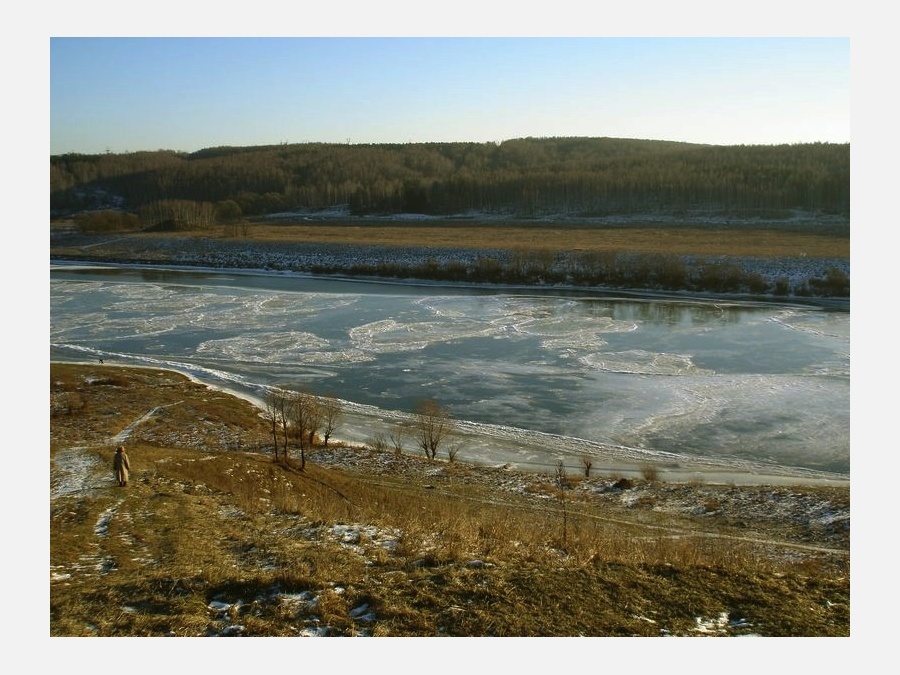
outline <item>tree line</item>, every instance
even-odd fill
[[[479,255],[470,261],[450,260],[441,262],[431,257],[419,265],[385,261],[358,262],[349,267],[336,267],[325,264],[313,265],[309,271],[318,274],[342,273],[356,276],[407,279],[411,278],[455,282],[525,285],[567,285],[588,287],[635,288],[668,291],[688,291],[692,292],[811,297],[850,297],[850,278],[846,272],[836,267],[827,268],[823,276],[794,281],[782,276],[769,280],[755,271],[745,271],[737,261],[696,259],[689,264],[682,256],[660,253],[587,252],[578,251],[557,253],[545,250],[529,251],[514,249],[502,258]]]
[[[263,416],[270,428],[273,446],[273,461],[291,463],[291,453],[298,462],[300,470],[305,469],[308,451],[318,443],[326,447],[341,422],[343,415],[343,405],[339,399],[320,395],[304,389],[295,390],[275,387],[269,389],[265,395]],[[461,445],[451,440],[456,432],[456,426],[448,409],[433,399],[425,399],[419,403],[411,419],[398,422],[390,432],[391,443],[396,454],[402,454],[406,439],[412,437],[427,459],[434,460],[440,448],[449,443],[448,456],[453,462]],[[372,442],[376,450],[384,450],[387,446],[384,435],[379,433]]]
[[[159,150],[154,152],[51,155],[50,160],[51,214],[114,207],[140,215],[144,222],[162,219],[159,204],[194,202],[212,218],[230,219],[346,205],[354,215],[416,213],[438,216],[465,213],[493,213],[526,217],[564,213],[583,216],[701,209],[725,213],[754,213],[798,209],[850,215],[850,145],[823,143],[719,146],[665,141],[575,137],[512,139],[501,143],[305,144],[211,148],[192,153]]]

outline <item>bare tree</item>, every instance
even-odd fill
[[[420,403],[417,409],[415,427],[416,439],[419,447],[423,449],[427,458],[434,460],[441,442],[453,431],[453,425],[449,412],[436,401],[429,399]]]
[[[288,428],[288,410],[290,406],[290,399],[288,393],[282,389],[273,388],[269,390],[265,398],[265,409],[264,414],[265,418],[270,424],[273,437],[274,453],[274,462],[279,460],[279,429],[282,433],[283,443],[282,457],[287,458]]]
[[[447,450],[449,461],[454,462],[459,452],[462,447],[462,442],[458,440],[449,443]]]
[[[280,419],[280,424],[282,431],[283,440],[282,455],[282,459],[286,461],[288,457],[289,431],[289,422],[291,415],[291,409],[293,405],[292,399],[289,393],[285,391],[279,400],[278,414]]]
[[[592,467],[593,462],[592,458],[588,455],[582,455],[581,460],[585,478],[589,478]]]
[[[323,423],[323,418],[322,399],[314,394],[308,393],[301,393],[306,410],[306,416],[304,429],[307,436],[308,447],[312,447],[315,443],[316,436]]]
[[[567,482],[564,464],[562,460],[558,460],[556,466],[556,480],[558,492],[558,497],[561,503],[563,519],[563,529],[562,544],[564,550],[567,544],[567,513],[565,491]]]
[[[324,445],[327,447],[330,438],[337,427],[341,419],[343,411],[343,407],[340,400],[332,397],[320,397],[321,422],[321,426]]]
[[[305,391],[297,391],[293,393],[290,409],[291,424],[293,433],[297,440],[300,451],[301,470],[305,469],[306,453],[307,445],[311,443],[314,438],[316,427],[317,405],[315,396]]]
[[[277,462],[279,457],[279,438],[278,433],[280,425],[280,414],[279,416],[280,405],[279,398],[281,394],[280,390],[272,389],[267,392],[264,401],[265,406],[264,411],[264,417],[270,424],[273,437],[274,455],[274,461]]]
[[[403,450],[403,443],[408,432],[409,431],[408,424],[404,422],[398,422],[393,428],[390,433],[390,440],[396,455],[401,455]]]

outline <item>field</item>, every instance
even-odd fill
[[[442,248],[467,248],[475,250],[495,250],[615,252],[704,256],[773,257],[850,258],[850,240],[847,234],[836,233],[829,228],[740,227],[663,226],[645,225],[612,226],[519,224],[514,223],[458,224],[436,223],[389,224],[348,222],[344,223],[321,223],[309,225],[252,223],[236,236],[250,241]]]
[[[167,370],[113,368],[96,364],[50,364],[50,635],[55,636],[667,636],[848,636],[850,632],[849,488],[780,488],[698,484],[668,485],[652,479],[624,481],[619,476],[522,474],[372,447],[316,446],[309,452],[305,469],[300,470],[295,452],[287,462],[273,462],[270,429],[258,410],[244,400],[205,387]],[[129,487],[117,488],[110,468],[116,444],[124,442],[133,468]]]
[[[325,220],[309,223],[300,218],[291,218],[279,223],[258,219],[181,234],[208,237],[217,233],[250,241],[442,248],[467,248],[475,250],[496,250],[616,252],[702,256],[765,257],[807,256],[814,258],[850,258],[849,224],[803,221],[796,224],[784,220],[719,222],[702,223],[692,219],[678,224],[663,224],[633,219],[626,223],[598,223],[589,221],[545,222],[519,222],[514,220],[468,221],[365,219]],[[71,231],[74,222],[70,220],[51,221],[51,232]],[[141,237],[168,237],[173,233],[143,233]]]
[[[849,226],[845,224],[785,223],[680,224],[674,225],[509,222],[467,223],[373,220],[322,221],[300,225],[295,218],[285,223],[245,222],[194,231],[78,233],[72,222],[51,222],[51,260],[253,269],[440,281],[545,286],[562,285],[639,291],[742,295],[749,298],[823,298],[847,306],[850,292]]]

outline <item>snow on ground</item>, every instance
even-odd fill
[[[320,622],[318,610],[322,594],[309,591],[301,593],[285,593],[274,587],[265,595],[251,598],[223,595],[215,597],[207,606],[214,627],[205,634],[210,637],[242,635],[246,627],[235,621],[245,604],[277,605],[296,614],[298,627],[297,635],[303,637],[321,637],[333,634],[331,627]],[[112,470],[81,446],[58,450],[51,464],[50,506],[67,497],[83,498],[112,485]],[[402,532],[361,523],[312,524],[293,517],[283,519],[282,525],[292,537],[315,541],[332,541],[372,563],[374,549],[395,550]],[[100,513],[92,529],[96,540],[88,542],[87,550],[74,565],[50,567],[50,584],[69,582],[74,576],[99,579],[115,570],[115,562],[101,554],[100,541],[108,536],[112,519],[122,517],[118,511],[125,500],[121,499]],[[369,627],[377,617],[366,603],[349,609],[349,615],[356,627],[356,636],[363,637],[371,635]],[[126,444],[136,428],[152,419],[160,409],[154,408],[126,426],[123,431],[107,439],[105,446]],[[134,559],[152,563],[149,553],[131,542],[135,547]],[[224,517],[241,519],[244,514],[235,506],[220,514]],[[346,589],[336,584],[323,592],[342,595]],[[476,567],[486,565],[482,560],[470,560],[465,565]],[[122,611],[135,612],[136,608],[125,606]],[[185,484],[178,489],[190,489]]]
[[[273,587],[264,593],[251,597],[226,592],[214,597],[207,606],[211,625],[204,636],[211,637],[242,636],[246,626],[240,622],[241,611],[248,605],[278,607],[280,612],[290,612],[296,617],[296,636],[301,637],[324,637],[335,634],[332,628],[322,622],[319,609],[325,594],[344,595],[345,589],[338,583],[320,592],[307,591],[292,593]],[[399,540],[400,532],[358,523],[313,524],[309,522],[298,522],[295,517],[282,519],[285,534],[310,541],[332,541],[372,563],[375,549],[393,550]],[[107,486],[112,479],[103,479],[107,468],[85,454],[84,449],[71,448],[58,453],[56,458],[57,488],[51,492],[51,504],[63,497],[84,496],[92,490]],[[108,536],[112,520],[123,516],[118,511],[124,500],[120,500],[99,514],[92,530],[97,541],[88,542],[87,549],[75,564],[64,567],[50,566],[50,584],[67,583],[74,577],[100,579],[116,570],[115,561],[101,554],[100,541]],[[698,635],[728,636],[733,629],[740,628],[745,637],[746,621],[723,614],[715,617],[697,616],[694,632]],[[366,602],[349,609],[348,616],[354,623],[356,637],[372,636],[371,626],[378,617]],[[153,560],[135,544],[134,558],[152,564]],[[471,559],[461,564],[475,568],[491,565],[479,559]],[[233,507],[224,517],[241,518],[244,513]],[[136,608],[124,605],[122,612],[136,612]],[[117,442],[126,442],[127,434],[116,436]],[[183,489],[188,486],[174,486]]]
[[[433,259],[442,265],[452,262],[471,262],[475,257],[487,255],[503,260],[507,254],[502,251],[473,251],[466,249],[445,249],[248,242],[224,239],[210,241],[177,237],[142,239],[137,249],[130,238],[116,239],[57,234],[53,245],[63,245],[57,240],[72,236],[76,246],[104,248],[104,257],[131,261],[251,270],[308,271],[314,268],[339,270],[380,261],[416,266]],[[717,509],[745,513],[761,519],[805,520],[815,528],[849,536],[849,504],[844,509],[810,501],[810,497],[787,490],[773,490],[763,498],[746,490],[733,491],[735,501],[718,503]],[[328,636],[329,628],[317,622],[316,608],[321,600],[315,593],[286,594],[274,589],[267,598],[217,597],[207,607],[218,628],[212,635],[241,635],[245,628],[235,620],[243,603],[254,602],[276,603],[297,612],[299,636]],[[51,472],[51,504],[63,497],[86,496],[112,482],[111,472],[79,447],[58,450]],[[330,539],[365,557],[376,547],[391,550],[400,533],[383,531],[363,523],[340,523],[316,527],[307,524],[301,535],[311,539]],[[756,272],[765,279],[787,278],[794,284],[824,275],[829,266],[849,272],[849,260],[817,260],[798,257],[773,260],[748,259],[737,261],[746,272]],[[655,494],[659,509],[697,513],[712,513],[713,498],[702,494],[698,486],[683,487]],[[110,571],[110,562],[88,553],[73,569],[51,569],[51,584],[64,582],[74,574],[104,575]],[[697,617],[695,632],[699,635],[728,635],[731,628],[742,627],[739,617]],[[642,499],[644,492],[615,490],[598,479],[593,482],[586,481],[581,489],[595,491],[624,504]],[[528,476],[493,471],[498,488],[525,493]],[[365,603],[349,610],[360,636],[369,635],[367,627],[376,617]],[[366,453],[333,450],[332,457],[325,452],[315,460],[325,464],[359,461]],[[159,411],[151,410],[108,441],[110,445],[125,444],[132,431]],[[100,515],[93,532],[98,539],[107,536],[109,521],[117,515],[117,504]],[[369,460],[377,473],[377,463],[396,465],[400,459],[382,452]],[[309,218],[345,217],[339,208],[329,215],[319,213]],[[297,214],[273,214],[270,219],[297,219]],[[326,592],[341,594],[344,588],[337,584]],[[474,566],[486,564],[476,559],[465,563]]]
[[[93,249],[103,249],[103,259],[117,259],[126,262],[161,263],[218,268],[301,272],[324,271],[339,272],[380,263],[392,264],[410,268],[421,267],[432,261],[443,267],[451,263],[472,264],[480,257],[491,257],[505,264],[511,255],[507,250],[386,246],[382,245],[273,242],[248,242],[223,238],[202,239],[176,235],[137,240],[127,237],[110,238],[102,235],[79,235],[65,229],[50,230],[53,247],[75,246],[89,253]],[[528,223],[555,222],[605,225],[655,224],[674,226],[678,225],[759,226],[774,222],[798,226],[849,225],[846,217],[797,211],[788,220],[768,221],[753,217],[738,218],[702,212],[674,216],[666,214],[622,215],[587,217],[566,213],[555,213],[527,219]],[[269,214],[262,219],[275,222],[340,221],[360,224],[403,221],[502,222],[523,222],[505,213],[466,213],[443,217],[404,213],[379,216],[352,216],[346,204],[326,209]],[[757,274],[770,283],[785,278],[794,289],[812,278],[823,278],[829,268],[837,268],[849,276],[850,264],[848,259],[815,259],[801,255],[775,259],[729,258],[747,274]]]

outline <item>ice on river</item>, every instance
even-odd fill
[[[176,368],[212,385],[259,397],[265,386],[301,386],[346,400],[348,416],[338,436],[365,443],[410,413],[425,397],[440,400],[461,424],[461,454],[485,462],[551,469],[559,456],[574,464],[583,455],[635,466],[652,458],[686,473],[702,466],[736,465],[755,472],[828,472],[849,477],[849,313],[790,306],[476,292],[424,287],[387,288],[375,283],[256,277],[241,278],[209,272],[168,272],[161,278],[131,270],[99,275],[89,270],[51,270],[51,359],[70,360],[101,357],[110,362]]]

